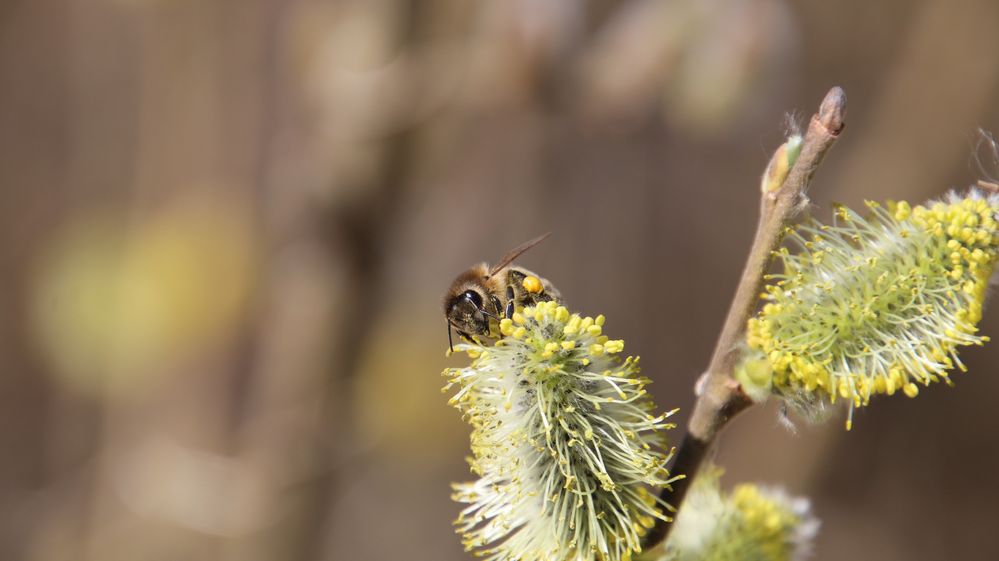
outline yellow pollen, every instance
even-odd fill
[[[539,278],[532,275],[528,275],[523,279],[522,284],[523,288],[528,292],[534,294],[542,292],[543,286]]]
[[[555,315],[555,319],[560,323],[565,323],[569,320],[570,316],[568,309],[562,306],[556,307]]]
[[[623,351],[624,345],[624,340],[609,340],[604,345],[604,351],[610,354],[619,353]]]

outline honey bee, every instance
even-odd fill
[[[549,281],[523,268],[510,264],[519,256],[548,237],[550,233],[528,241],[510,251],[491,267],[484,263],[477,264],[461,274],[453,281],[444,298],[443,305],[448,328],[449,347],[453,350],[451,335],[452,327],[463,338],[471,341],[473,335],[496,337],[495,331],[491,329],[490,320],[498,321],[503,318],[511,318],[516,307],[530,305],[540,302],[554,300],[561,303],[561,294]]]

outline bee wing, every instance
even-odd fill
[[[542,235],[530,240],[511,250],[501,258],[499,262],[492,266],[489,271],[490,276],[501,270],[515,260],[520,255],[541,242],[551,235],[551,231]]]

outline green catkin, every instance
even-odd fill
[[[989,341],[977,333],[989,281],[999,252],[996,214],[999,210],[999,198],[972,191],[964,195],[951,194],[944,200],[913,207],[904,202],[882,205],[868,201],[869,217],[839,206],[833,225],[804,225],[789,232],[789,240],[802,248],[798,254],[782,248],[776,253],[783,263],[783,273],[770,276],[761,312],[748,322],[747,345],[765,357],[773,371],[772,390],[794,404],[821,404],[846,399],[851,407],[847,428],[851,428],[853,408],[867,405],[873,395],[900,392],[915,398],[921,386],[942,380],[949,384],[949,371],[955,367],[965,369],[958,356],[958,348]]]
[[[809,552],[820,523],[812,514],[807,499],[792,497],[782,490],[747,484],[739,484],[728,495],[721,492],[719,481],[720,469],[709,467],[696,480],[678,516],[663,554],[655,561],[796,561],[804,558]]]
[[[645,388],[649,380],[639,375],[638,358],[619,358],[624,342],[603,336],[604,317],[582,317],[551,301],[521,310],[499,324],[503,337],[494,347],[468,343],[454,346],[474,359],[470,367],[445,370],[447,389],[458,388],[450,401],[472,426],[470,465],[478,480],[454,485],[454,500],[468,505],[454,522],[467,550],[493,561],[627,560],[640,549],[641,538],[657,519],[665,519],[665,507],[646,487],[667,485],[672,480],[665,467],[672,453],[666,453],[665,431],[675,426],[665,420],[674,412],[658,414]]]

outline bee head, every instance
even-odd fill
[[[489,315],[484,308],[484,298],[481,292],[472,287],[455,295],[447,301],[445,313],[449,322],[463,335],[486,335],[489,331]]]

